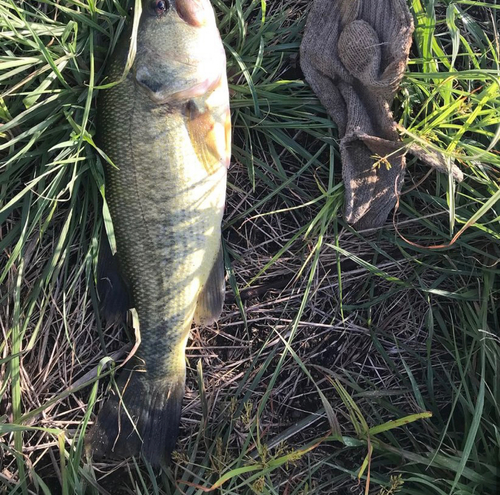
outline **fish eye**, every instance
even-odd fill
[[[169,10],[169,4],[167,0],[155,0],[153,3],[153,7],[157,15],[160,16],[165,13]]]

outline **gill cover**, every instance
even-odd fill
[[[137,38],[137,51],[134,66],[134,75],[137,83],[155,103],[160,104],[182,101],[201,96],[214,89],[225,72],[226,63],[224,50],[216,24],[213,10],[208,0],[145,0],[139,26]]]

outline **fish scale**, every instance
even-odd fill
[[[105,194],[112,220],[117,248],[116,256],[132,307],[136,309],[139,321],[141,341],[134,359],[118,377],[117,384],[119,392],[107,400],[90,435],[90,444],[95,456],[121,457],[141,453],[153,464],[165,464],[175,443],[185,385],[185,347],[193,319],[209,324],[217,319],[222,308],[224,285],[220,227],[225,203],[226,173],[229,157],[230,123],[224,52],[208,0],[170,0],[168,12],[158,15],[158,4],[144,2],[138,35],[138,48],[134,66],[124,81],[102,92],[99,102],[98,121],[99,143],[114,165],[107,164]],[[107,72],[110,81],[119,80],[123,72],[128,51],[127,43],[121,43]],[[212,42],[222,70],[218,73],[204,61],[208,41]],[[164,36],[167,55],[162,59],[155,41]],[[177,50],[169,50],[170,36]]]
[[[225,189],[224,181],[207,181],[210,177],[196,155],[187,131],[182,108],[158,108],[134,85],[133,78],[130,74],[125,82],[104,93],[103,108],[119,105],[121,109],[113,118],[102,118],[103,144],[113,162],[120,169],[106,168],[106,196],[113,221],[117,243],[118,257],[131,290],[141,326],[141,350],[138,357],[147,353],[146,372],[161,375],[172,366],[170,360],[173,353],[165,353],[165,349],[183,345],[190,327],[201,282],[207,278],[220,244],[220,227]],[[128,122],[128,131],[122,130],[121,122]],[[220,172],[225,173],[225,167],[221,165]],[[199,208],[202,197],[204,209]]]

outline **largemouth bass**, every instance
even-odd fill
[[[115,233],[118,263],[131,306],[136,309],[139,318],[141,341],[132,364],[127,363],[117,378],[117,392],[107,399],[90,434],[90,446],[95,456],[124,457],[141,453],[153,466],[166,464],[176,443],[185,386],[185,348],[192,322],[210,325],[220,316],[224,297],[224,269],[221,248],[221,224],[225,201],[226,173],[230,158],[230,119],[225,54],[209,0],[143,0],[137,38],[137,51],[132,69],[123,82],[101,92],[98,108],[98,135],[101,147],[116,167],[106,164],[106,196]],[[129,47],[130,31],[122,37],[107,69],[109,81],[118,80],[123,74]],[[106,274],[105,280],[113,285],[104,297],[105,302],[119,296],[119,276]],[[109,259],[104,265],[114,265]]]

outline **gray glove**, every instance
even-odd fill
[[[400,192],[404,176],[406,151],[413,150],[421,158],[426,159],[427,152],[412,144],[410,148],[401,143],[390,108],[407,64],[413,29],[413,21],[404,0],[315,0],[308,18],[304,37],[301,46],[301,66],[306,79],[339,128],[343,178],[345,185],[345,219],[358,228],[375,228],[383,225]],[[430,153],[427,163],[445,170],[446,166],[436,153]]]

